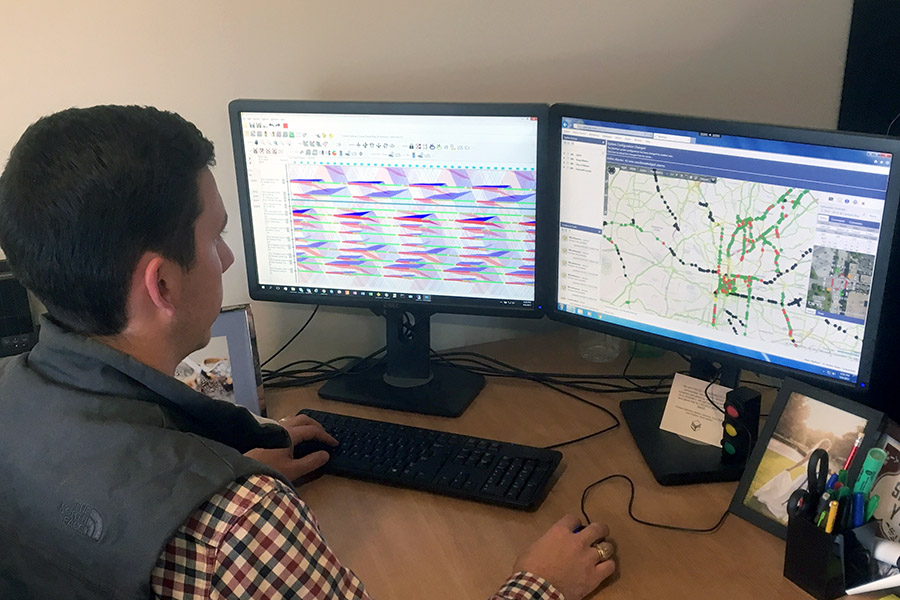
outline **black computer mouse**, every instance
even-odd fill
[[[300,458],[309,454],[322,450],[328,451],[330,453],[334,451],[335,447],[325,442],[314,439],[303,441],[295,445],[293,454],[295,458]]]

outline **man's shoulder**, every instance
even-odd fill
[[[13,373],[19,370],[27,368],[27,359],[28,353],[4,357],[0,358],[0,380],[6,377],[9,373]]]

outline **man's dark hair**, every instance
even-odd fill
[[[127,322],[126,301],[133,270],[144,252],[156,252],[189,270],[194,260],[194,225],[202,209],[198,193],[198,178],[203,168],[214,163],[214,147],[193,124],[173,113],[137,106],[101,106],[67,110],[39,119],[27,129],[13,149],[0,181],[0,244],[16,277],[45,305],[53,318],[75,332],[98,335],[120,334]]]

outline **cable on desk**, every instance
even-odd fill
[[[713,384],[718,381],[722,371],[722,367],[719,367],[716,372],[707,385],[704,389],[704,394],[706,398],[710,405],[714,408],[720,413],[724,415],[725,411],[723,407],[718,406],[713,400],[709,394],[709,390]]]
[[[319,309],[320,305],[316,305],[311,314],[303,325],[298,330],[283,346],[260,365],[261,369],[267,365],[272,360],[276,357],[283,351],[303,332],[313,319]]]
[[[492,357],[472,352],[456,351],[440,353],[433,352],[432,356],[439,360],[484,376],[517,378],[539,382],[549,381],[584,391],[603,393],[663,393],[669,391],[658,385],[649,388],[638,384],[622,385],[611,381],[626,379],[621,374],[587,374],[526,371]],[[630,378],[638,380],[663,381],[673,378],[669,373],[659,375],[635,375]]]
[[[519,378],[536,382],[555,391],[569,396],[579,401],[602,411],[614,421],[612,425],[578,438],[546,446],[544,448],[553,449],[580,442],[613,430],[619,427],[621,423],[614,413],[604,407],[579,396],[563,387],[574,387],[578,389],[588,389],[560,378],[571,377],[580,377],[580,375],[557,374],[528,372],[493,358],[470,352],[452,352],[443,354],[433,353],[434,358],[461,368],[486,376]],[[620,376],[595,376],[606,378],[615,378]],[[609,390],[591,390],[587,391],[603,392]],[[480,368],[470,367],[471,362]],[[501,370],[490,364],[499,365]],[[456,357],[456,361],[451,361],[451,357]]]
[[[309,360],[295,361],[276,370],[263,371],[262,376],[263,381],[266,386],[276,388],[301,387],[322,382],[345,373],[359,373],[374,367],[377,363],[379,356],[385,352],[387,347],[383,347],[364,357],[348,355],[332,358],[327,361]],[[307,364],[312,366],[294,370],[294,366]],[[338,367],[334,364],[346,361],[345,365]]]
[[[621,421],[610,411],[604,407],[593,403],[567,390],[559,388],[545,381],[540,381],[541,384],[560,393],[567,395],[596,408],[602,411],[613,419],[614,424],[584,436],[570,440],[546,446],[543,448],[550,449],[555,449],[586,440],[616,429],[620,427]]]
[[[654,394],[659,393],[659,389],[665,380],[673,378],[673,375],[666,375],[657,382],[656,390],[650,390],[632,381],[635,379],[641,378],[641,376],[627,375],[627,371],[637,352],[637,344],[635,341],[632,345],[631,352],[622,372],[622,377],[629,383],[635,386],[636,390],[643,393]],[[679,354],[683,359],[684,355]]]
[[[623,474],[611,474],[589,485],[584,489],[581,500],[581,512],[584,517],[587,524],[591,524],[591,520],[586,511],[585,506],[587,497],[591,489],[605,482],[615,478],[620,478],[624,479],[629,483],[630,489],[630,495],[628,505],[628,513],[630,518],[636,522],[645,525],[658,528],[676,531],[695,533],[711,533],[717,531],[724,522],[729,512],[727,509],[719,519],[716,524],[708,528],[691,528],[647,521],[635,516],[633,510],[633,505],[635,494],[635,487],[633,481],[627,476]]]

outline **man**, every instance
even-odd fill
[[[222,300],[221,275],[234,261],[222,234],[228,218],[211,171],[213,147],[193,125],[174,114],[150,108],[103,106],[62,111],[30,125],[14,148],[0,180],[0,243],[18,279],[47,306],[38,344],[31,353],[0,362],[0,598],[249,598],[368,599],[361,581],[335,557],[319,533],[317,523],[289,482],[324,464],[329,455],[320,452],[294,460],[291,446],[307,438],[336,443],[315,421],[298,416],[279,426],[258,424],[247,410],[200,395],[172,377],[177,364],[189,353],[206,345]],[[591,524],[577,532],[578,520],[567,515],[517,559],[513,574],[494,598],[578,600],[597,587],[616,567],[590,545],[609,534],[605,524]]]

